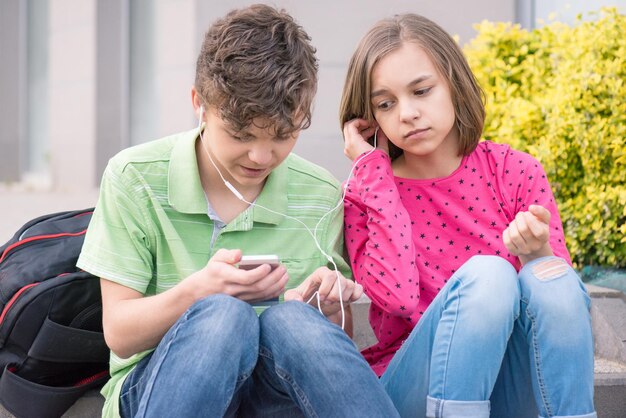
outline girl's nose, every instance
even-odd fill
[[[410,122],[414,120],[420,118],[421,114],[419,110],[418,104],[412,101],[405,101],[400,103],[400,118],[401,122]]]

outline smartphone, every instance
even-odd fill
[[[238,264],[240,269],[250,270],[255,268],[263,264],[269,264],[273,271],[280,264],[278,255],[244,255]]]
[[[239,269],[251,270],[263,264],[269,264],[272,270],[278,267],[280,263],[278,255],[243,255],[239,263]],[[264,309],[276,304],[279,303],[279,298],[277,297],[263,301],[251,302],[250,303],[255,309],[259,309],[259,314]]]

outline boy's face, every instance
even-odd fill
[[[272,128],[259,128],[253,123],[245,131],[235,132],[220,117],[216,109],[212,106],[206,111],[204,136],[205,146],[224,177],[238,189],[255,188],[261,185],[274,168],[281,164],[295,146],[299,131],[285,138],[276,138]],[[263,126],[263,120],[255,120],[257,125]]]

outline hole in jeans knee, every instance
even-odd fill
[[[540,262],[532,266],[532,272],[537,279],[544,281],[553,280],[563,276],[568,272],[569,266],[564,260],[559,258],[555,258]]]

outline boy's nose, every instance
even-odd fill
[[[272,150],[265,147],[255,147],[248,152],[248,157],[251,161],[260,166],[266,166],[271,162],[272,158]]]

